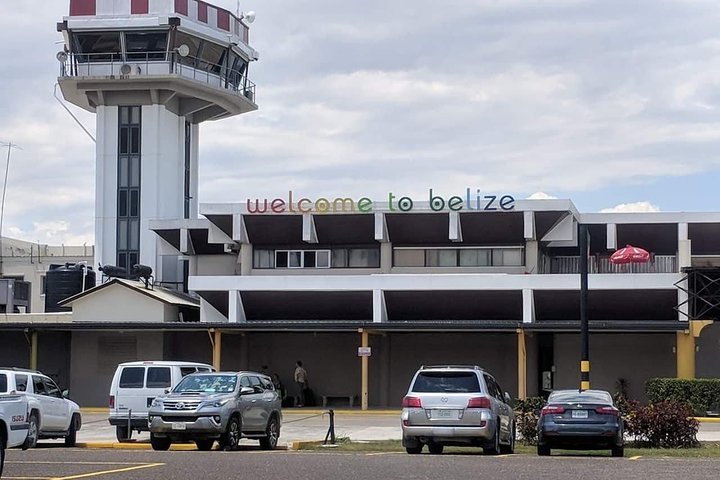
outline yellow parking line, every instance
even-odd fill
[[[163,463],[155,463],[153,464],[147,464],[124,468],[90,473],[84,474],[74,475],[62,477],[56,477],[51,480],[71,480],[83,478],[87,478],[104,475],[119,473],[137,470],[141,469],[152,468],[166,465]]]
[[[6,480],[53,480],[49,477],[2,477]]]
[[[629,460],[637,460],[643,457],[641,456],[637,455],[639,456],[634,456],[629,458]]]
[[[7,461],[6,464],[39,464],[62,465],[147,465],[147,462],[104,462],[80,461],[70,462],[48,461]]]

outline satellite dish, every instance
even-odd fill
[[[177,49],[177,53],[182,57],[186,57],[190,54],[190,49],[188,45],[184,44],[181,44]]]
[[[243,15],[243,18],[250,24],[254,22],[256,15],[257,14],[253,11],[249,11]]]
[[[68,54],[67,53],[63,51],[59,51],[56,55],[56,59],[61,63],[65,63],[66,62],[68,58]]]

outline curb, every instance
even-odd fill
[[[105,449],[128,450],[136,450],[153,451],[152,447],[150,443],[140,442],[136,443],[130,442],[125,443],[115,442],[80,442],[76,444],[76,448],[91,449]],[[169,450],[172,451],[198,451],[196,445],[192,444],[172,444]],[[288,450],[290,449],[288,445],[278,445],[275,450]],[[312,442],[293,442],[293,444],[298,443],[314,443]],[[215,447],[212,451],[216,451]]]
[[[695,417],[695,419],[701,423],[720,423],[720,417]]]
[[[95,407],[82,407],[84,408],[80,408],[80,412],[86,414],[108,414],[109,416],[109,408]]]
[[[322,443],[323,442],[319,440],[317,441],[293,441],[289,446],[289,450],[295,451],[302,450],[304,447],[317,445]]]
[[[336,415],[343,415],[370,416],[374,415],[389,416],[400,416],[402,412],[401,410],[368,410],[336,409],[332,409]],[[328,412],[331,408],[322,409],[312,408],[307,409],[303,408],[289,408],[282,411],[283,415],[303,415],[307,414],[312,415],[319,415]]]

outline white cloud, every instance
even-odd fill
[[[641,202],[627,203],[619,204],[611,208],[602,209],[600,213],[625,213],[648,212],[660,212],[660,208],[658,206],[654,205],[647,201],[639,201]]]
[[[527,199],[532,200],[543,200],[551,199],[555,199],[559,198],[548,194],[547,194],[543,192],[536,192],[527,197]]]

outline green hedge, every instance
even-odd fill
[[[720,379],[689,379],[657,378],[646,381],[646,393],[649,401],[653,403],[664,401],[672,401],[685,402],[691,405],[696,415],[705,416],[709,412],[716,412],[720,411]]]

